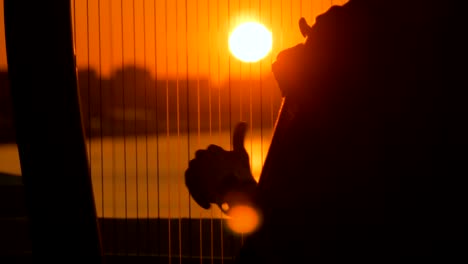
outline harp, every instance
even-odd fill
[[[78,59],[87,56],[92,59],[104,52],[104,48],[90,53],[90,49],[82,50],[77,42],[85,37],[75,30],[81,26],[83,33],[104,26],[91,23],[92,17],[103,12],[105,8],[123,10],[128,8],[121,3],[130,3],[129,7],[145,4],[147,9],[156,8],[156,2],[169,3],[174,1],[102,1],[107,7],[99,1],[77,1],[39,2],[26,5],[21,1],[4,0],[7,53],[22,171],[27,194],[27,203],[32,221],[33,250],[39,252],[66,252],[78,255],[86,252],[99,258],[105,254],[110,262],[115,255],[152,256],[163,262],[193,262],[228,263],[242,245],[243,237],[226,232],[223,220],[216,212],[202,218],[188,195],[179,193],[177,183],[170,187],[175,196],[150,194],[142,198],[143,189],[156,187],[145,182],[146,176],[141,180],[129,178],[114,193],[126,210],[140,201],[155,199],[153,203],[140,202],[138,206],[156,208],[166,196],[176,204],[169,216],[147,213],[125,215],[111,212],[116,202],[109,203],[105,195],[114,192],[104,183],[105,167],[94,161],[92,157],[111,158],[105,148],[101,148],[103,130],[93,130],[93,125],[104,126],[98,119],[94,120],[92,109],[100,111],[103,101],[93,99],[106,97],[112,94],[99,94],[105,81],[82,73],[90,73],[89,68],[77,73]],[[227,130],[237,121],[251,117],[252,105],[241,103],[251,95],[248,90],[239,91],[233,73],[223,96],[230,99],[223,102],[206,94],[206,113],[195,109],[204,105],[197,102],[199,87],[205,85],[202,80],[190,81],[184,76],[173,79],[166,77],[153,85],[168,93],[158,99],[157,103],[164,105],[165,101],[175,102],[176,90],[187,97],[179,97],[182,107],[167,106],[171,115],[179,111],[182,118],[174,122],[165,118],[166,112],[160,112],[155,116],[164,121],[158,129],[155,123],[146,122],[147,127],[136,122],[123,123],[140,116],[139,112],[116,112],[122,120],[115,123],[113,134],[123,133],[123,140],[133,140],[137,137],[124,129],[139,130],[143,139],[151,128],[161,134],[161,140],[168,140],[180,132],[180,141],[171,146],[177,150],[177,144],[188,145],[187,155],[208,142],[198,139],[199,120],[221,118],[221,114],[208,116],[210,109],[220,108],[232,112],[210,130],[214,135],[208,139],[229,144],[229,132],[218,133],[217,125]],[[284,101],[278,115],[279,97],[271,104],[265,91],[270,88],[263,82],[263,93],[255,94],[266,99],[259,104],[268,110],[263,113],[261,126],[265,135],[271,132],[276,118],[275,133],[265,163],[267,169],[276,155],[276,138],[280,137],[282,124],[287,117],[288,100]],[[326,10],[331,1],[261,1],[260,5],[277,8],[284,6],[290,10],[290,20],[285,18],[285,27],[297,28],[296,19],[310,12],[311,17]],[[223,10],[216,10],[220,1],[175,1],[184,7],[179,10],[178,16],[182,17],[177,34],[187,29],[186,9],[207,8],[220,16],[238,11],[256,3],[256,1],[233,1]],[[167,164],[180,163],[183,170],[189,157],[170,149],[161,151],[161,157],[169,154],[170,160],[158,163],[156,154],[151,161],[163,167]],[[119,78],[120,85],[134,85],[137,81],[125,73]],[[135,16],[118,20],[122,25],[106,21],[108,27],[126,27],[125,21],[133,23]],[[178,194],[183,202],[190,205],[181,215],[177,206]],[[136,27],[129,29],[130,40],[121,35],[118,41],[131,42]],[[75,13],[78,5],[93,7],[80,14]],[[139,102],[125,100],[126,108],[135,108]],[[264,135],[260,144],[269,145],[270,137]],[[281,11],[268,16],[274,22],[274,17],[283,16]],[[129,153],[116,163],[126,164],[123,159],[136,155]],[[174,14],[174,4],[163,12]],[[186,58],[180,54],[179,64],[184,65]],[[297,42],[292,36],[290,43],[283,43],[284,47]],[[134,46],[121,52],[137,52]],[[119,100],[133,94],[124,94],[122,89]],[[95,31],[95,40],[105,33]],[[164,19],[155,18],[154,23],[164,23]],[[251,84],[255,82],[245,75],[244,79]],[[271,62],[266,61],[263,66],[268,69]],[[148,90],[147,97],[157,97]],[[166,63],[154,60],[156,66]],[[248,141],[247,150],[254,149]],[[212,20],[212,30],[216,31],[216,26]],[[230,65],[237,67],[237,62],[231,61]],[[139,160],[145,160],[145,155],[139,155]],[[257,163],[263,165],[263,155]],[[100,140],[90,141],[91,135]],[[41,67],[43,62],[47,62],[48,67]],[[147,148],[157,148],[155,143]],[[139,169],[149,166],[148,162]],[[156,178],[156,172],[149,176]],[[188,131],[194,135],[184,135]],[[190,48],[184,45],[181,50]],[[85,20],[78,21],[77,16]],[[147,80],[144,74],[141,80]],[[244,71],[250,68],[243,66]],[[258,4],[254,8],[261,9]]]

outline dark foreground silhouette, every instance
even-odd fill
[[[105,259],[110,263],[169,263],[169,261],[177,263],[232,263],[235,256],[241,247],[242,241],[241,236],[232,233],[227,226],[226,219],[172,218],[98,218],[100,233]],[[21,257],[20,263],[33,263],[29,259],[32,250],[30,228],[27,217],[24,187],[21,176],[4,173],[0,172],[0,217],[4,221],[0,228],[1,233],[0,240],[0,258],[6,255],[10,256]],[[68,223],[71,219],[63,218],[47,218],[51,221],[59,223]]]
[[[258,186],[252,183],[248,157],[243,146],[245,130],[242,123],[235,129],[232,152],[213,145],[197,151],[186,172],[186,185],[199,205],[207,209],[211,204],[248,205],[256,207],[264,217],[262,226],[248,237],[237,259],[239,263],[306,263],[325,258],[329,263],[341,259],[347,262],[371,260],[375,263],[404,261],[411,256],[427,260],[436,256],[443,257],[445,261],[462,256],[466,242],[466,219],[460,209],[465,207],[462,175],[467,175],[467,128],[463,123],[468,113],[465,78],[455,60],[465,61],[461,33],[460,17],[455,14],[456,5],[448,2],[422,1],[352,0],[342,7],[335,6],[316,18],[316,23],[310,28],[301,22],[300,30],[308,36],[305,42],[280,53],[272,68],[281,90],[287,101],[288,122],[285,127],[277,127],[282,131],[277,150],[268,154],[275,160],[264,166]]]

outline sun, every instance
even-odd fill
[[[263,25],[259,23],[255,22],[246,22],[236,27],[229,37],[229,48],[231,52],[235,57],[244,62],[256,62],[260,60],[266,56],[271,50],[272,46],[272,33]]]

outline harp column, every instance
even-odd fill
[[[49,260],[65,255],[69,257],[84,255],[96,257],[95,261],[100,261],[101,247],[89,167],[80,112],[73,44],[70,1],[34,1],[4,0],[4,11],[8,69],[11,84],[16,134],[27,204],[31,225],[32,250],[35,255],[42,254]]]

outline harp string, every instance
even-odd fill
[[[228,100],[229,108],[228,114],[229,118],[229,135],[230,145],[232,148],[232,110],[232,99],[231,70],[231,54],[229,54],[228,57],[228,92],[229,96]],[[232,27],[231,22],[231,7],[230,0],[228,0],[227,12],[228,24],[228,28],[230,31]],[[226,224],[223,220],[222,225],[222,229],[226,228]],[[224,261],[224,254],[222,257],[222,264]],[[224,245],[223,243],[222,252],[224,252]]]
[[[231,149],[233,124],[246,118],[250,124],[249,137],[245,147],[249,150],[251,170],[262,168],[277,113],[277,100],[267,77],[262,74],[273,61],[276,52],[295,43],[302,38],[294,29],[297,15],[309,14],[313,17],[338,1],[266,0],[241,0],[224,2],[217,0],[142,1],[124,0],[115,3],[102,1],[72,1],[73,36],[78,61],[88,76],[82,80],[87,103],[83,108],[87,134],[95,139],[88,138],[87,145],[100,218],[114,218],[109,221],[101,221],[103,227],[114,239],[108,240],[106,248],[116,253],[120,250],[144,255],[148,241],[152,239],[158,248],[153,251],[168,257],[169,261],[182,261],[181,257],[199,258],[200,263],[211,257],[212,262],[219,256],[222,262],[243,241],[226,233],[222,213],[214,208],[206,212],[199,209],[184,188],[183,173],[195,149],[207,147],[205,142],[215,143]],[[227,42],[225,33],[242,21],[242,13],[267,24],[275,30],[273,51],[265,61],[247,65],[232,59],[230,54],[223,52]],[[123,69],[113,81],[106,82],[105,76],[109,69],[118,65]],[[137,67],[127,67],[127,62],[139,65],[153,73],[154,81],[141,75]],[[121,117],[107,122],[108,110]],[[109,102],[113,108],[116,99],[120,109],[106,109]],[[198,221],[198,226],[185,225],[188,214],[188,221]],[[185,243],[186,235],[193,239],[192,232],[200,237]],[[142,231],[157,222],[152,233]],[[198,239],[199,247],[192,247]],[[144,122],[140,123],[140,111]],[[93,80],[94,72],[99,76]]]
[[[145,161],[146,167],[145,165],[146,195],[146,226],[145,235],[146,241],[149,241],[150,236],[148,231],[150,222],[149,223],[150,216],[150,212],[149,207],[150,203],[149,192],[149,163],[148,140],[148,104],[147,106],[148,98],[148,93],[147,89],[148,89],[147,77],[145,77],[144,82],[144,126],[145,134],[144,132],[145,140]],[[144,69],[147,69],[146,38],[147,31],[146,22],[146,0],[142,0],[142,4],[143,30],[143,61]]]
[[[195,17],[196,15],[195,23],[196,41],[195,39],[196,51],[196,82],[197,114],[197,149],[201,149],[201,127],[200,94],[200,87],[199,64],[199,54],[200,52],[198,40],[199,42],[199,4],[198,0],[195,3]],[[199,260],[201,264],[203,260],[203,228],[202,224],[201,211],[199,214]],[[188,5],[186,0],[186,32],[187,36],[186,41],[187,69],[189,64],[188,61],[188,14]],[[188,121],[189,117],[189,104],[187,103],[187,124],[189,133],[187,136],[190,140],[190,122]],[[191,221],[191,200],[190,193],[188,198],[189,202],[189,218]],[[188,148],[188,161],[191,157],[190,145],[189,141]],[[192,243],[190,243],[190,257],[192,257]],[[189,89],[187,89],[187,102],[189,101]],[[191,225],[189,225],[189,234],[191,238]],[[189,80],[188,75],[188,68],[187,71],[187,81]],[[209,65],[208,70],[209,72]]]
[[[98,63],[99,67],[98,71],[99,85],[98,89],[99,91],[99,119],[100,141],[100,159],[101,165],[100,163],[101,171],[100,169],[101,183],[101,210],[102,218],[105,218],[104,205],[104,199],[105,195],[104,186],[104,162],[103,139],[103,107],[102,84],[102,66],[101,59],[102,61],[101,53],[102,55],[101,48],[101,10],[100,5],[101,7],[101,1],[99,0],[97,4],[97,8],[98,20],[97,18],[98,26],[98,55]],[[105,228],[104,223],[102,223],[102,228]]]
[[[182,167],[181,163],[180,144],[180,97],[179,62],[179,40],[178,36],[179,28],[179,1],[175,1],[175,54],[176,80],[176,122],[177,130],[176,153],[176,161],[178,172]],[[178,219],[178,241],[179,263],[181,264],[182,260],[182,254],[181,217],[182,212],[181,205],[181,181],[180,176],[176,174],[173,176],[177,178],[177,191],[178,189],[177,197]]]
[[[237,84],[237,88],[239,91],[239,121],[244,121],[243,118],[243,109],[242,105],[243,97],[243,91],[244,87],[242,86],[239,87]],[[242,62],[239,60],[237,60],[237,64],[239,65],[239,81],[241,84],[243,80],[242,77]],[[238,0],[238,7],[237,11],[240,12],[241,8],[241,0]],[[238,16],[237,19],[236,23],[237,25],[239,24],[241,20],[240,16]],[[230,29],[231,30],[232,30],[231,26]],[[231,147],[232,149],[232,144]]]
[[[220,63],[221,58],[219,46],[220,46],[219,39],[220,34],[221,36],[220,25],[220,18],[219,14],[220,14],[219,0],[216,0],[216,19],[218,42],[217,41],[218,46],[217,53],[217,60],[218,76],[217,74],[218,86],[221,82],[221,69],[220,71],[221,61]],[[222,139],[222,124],[223,118],[222,120],[221,101],[221,89],[218,89],[218,117],[219,135],[218,144],[221,145]],[[220,225],[220,251],[221,263],[224,264],[224,227],[223,222]],[[219,218],[222,218],[222,214],[223,213],[219,212]],[[230,84],[228,84],[229,93],[230,95]],[[227,3],[229,7],[230,0],[228,0]],[[230,100],[228,100],[228,101],[230,105]],[[229,13],[228,18],[229,20]],[[228,59],[229,61],[229,56]]]
[[[260,166],[263,167],[263,115],[263,77],[261,74],[263,65],[262,60],[259,63],[259,98],[258,102],[260,111],[260,117],[259,115],[260,121],[259,119],[260,125],[260,129],[259,127],[260,133],[260,148],[259,152],[260,158]],[[262,1],[260,0],[258,2],[259,9],[258,7],[259,19],[263,20],[267,20],[262,18]],[[269,27],[271,28],[272,27],[271,22],[270,23]],[[268,55],[269,59],[270,58],[272,56]],[[253,142],[253,138],[252,136],[252,140]]]
[[[169,75],[168,70],[169,66],[168,49],[168,0],[165,0],[165,24],[166,58],[166,77],[165,75],[166,81],[166,129],[167,151],[167,157],[170,157],[170,149],[169,142],[170,138],[169,109]],[[171,206],[168,206],[167,211],[168,209],[168,260],[169,264],[173,263],[172,262],[172,257],[171,224]],[[167,188],[168,204],[171,205],[171,185],[170,181],[167,181]],[[170,159],[167,158],[167,166],[170,170]]]
[[[111,146],[111,174],[109,175],[112,179],[112,207],[113,211],[111,215],[113,219],[111,222],[112,224],[113,235],[112,236],[113,245],[111,253],[117,253],[117,249],[118,239],[117,240],[119,229],[118,231],[116,216],[117,218],[117,188],[116,177],[113,175],[117,175],[117,169],[116,165],[117,161],[115,129],[116,127],[116,120],[111,120],[110,128]],[[113,60],[114,50],[113,39],[114,37],[112,28],[110,28],[109,33],[109,39],[110,37],[109,46],[110,55],[109,57],[110,65],[113,65]],[[108,12],[109,20],[109,28],[112,24],[113,13],[112,12],[113,8],[112,1],[108,1],[108,5],[109,13]],[[114,88],[113,82],[109,82],[110,96],[113,103],[116,99],[116,94]]]
[[[211,69],[211,52],[208,52],[208,90],[209,100],[208,104],[209,108],[209,135],[210,141],[214,142],[214,139],[212,131],[213,127],[212,126],[212,88],[211,78],[212,74]],[[210,227],[209,231],[210,237],[210,254],[211,264],[214,260],[214,245],[213,236],[214,228],[213,226],[214,210],[212,207],[210,210]],[[207,16],[208,40],[208,50],[211,50],[211,30],[210,15],[211,17],[209,0],[207,0],[206,3]],[[203,240],[202,219],[201,214],[199,214],[200,220],[200,264],[204,263],[203,262]],[[197,70],[198,82],[199,80],[199,47],[200,43],[197,41]],[[197,10],[196,14],[197,28],[197,35],[199,35],[199,13],[198,11],[199,1],[197,0]],[[199,128],[198,137],[198,148],[201,148],[200,141],[200,130]],[[198,101],[200,101],[200,97],[198,93]],[[200,113],[200,110],[197,111]],[[197,125],[200,127],[200,124]],[[199,86],[198,89],[199,92]]]
[[[139,235],[139,214],[138,179],[139,174],[138,171],[138,159],[139,155],[138,150],[137,125],[137,113],[136,109],[137,103],[137,82],[136,69],[134,66],[133,70],[134,100],[134,105],[135,109],[133,109],[134,117],[134,137],[135,159],[135,167],[134,171],[135,181],[135,195],[136,217],[136,239],[137,237],[136,246],[136,252],[139,256],[139,245],[138,241]],[[132,1],[131,9],[132,13],[133,39],[133,64],[136,65],[136,28],[135,5],[135,1],[133,0]]]
[[[190,119],[189,121],[190,113],[190,100],[189,102],[190,94],[189,71],[189,51],[188,47],[189,43],[188,36],[189,38],[188,8],[188,4],[187,0],[185,0],[184,4],[185,18],[185,52],[186,74],[185,78],[186,84],[186,116],[187,148],[187,160],[191,159],[190,158],[190,143],[191,145],[190,136]],[[181,254],[180,263],[182,262],[182,243],[181,245],[182,237],[182,223],[181,221],[179,226],[180,246],[180,250]],[[179,184],[179,196],[182,193],[181,188],[184,186],[182,173],[178,174]],[[186,198],[188,203],[188,218],[190,223],[191,217],[190,194],[187,194]],[[192,259],[192,240],[193,239],[189,239],[189,258]],[[189,238],[193,237],[192,236],[192,228],[190,224],[188,226],[188,234]],[[183,168],[188,164],[186,163],[183,165],[180,161],[180,171],[183,172],[184,170]],[[196,51],[197,55],[198,53],[197,49]],[[196,89],[199,89],[198,85]]]
[[[154,1],[153,17],[154,15],[154,46],[155,44],[154,53],[154,70],[155,82],[154,80],[155,86],[155,110],[156,122],[155,120],[156,126],[156,182],[157,200],[157,204],[158,230],[157,234],[158,234],[157,244],[158,250],[157,252],[160,256],[161,252],[161,232],[160,197],[160,171],[159,166],[160,168],[159,151],[159,117],[158,88],[158,74],[157,45],[158,41],[157,34],[157,19],[156,21],[157,15],[157,5]]]
[[[127,177],[127,142],[126,131],[127,133],[126,124],[126,115],[127,111],[126,106],[126,99],[125,87],[126,89],[125,80],[125,73],[123,70],[121,75],[122,99],[122,126],[123,148],[123,159],[124,181],[124,217],[125,223],[124,238],[126,247],[125,248],[125,252],[127,256],[129,253],[129,237],[128,214],[128,208]],[[125,69],[125,64],[124,66],[125,58],[125,48],[124,25],[124,7],[123,0],[121,0],[120,10],[121,18],[120,17],[121,27],[121,70]]]

